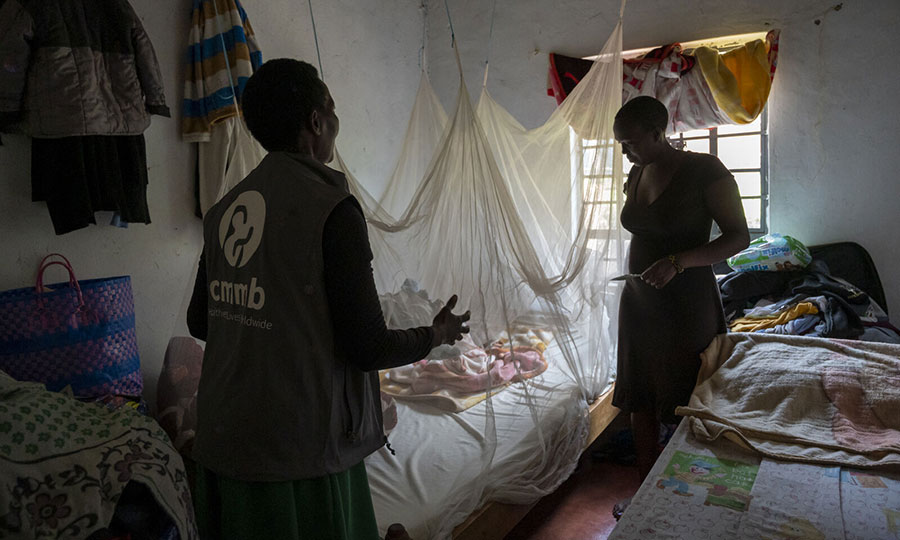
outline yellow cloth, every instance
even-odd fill
[[[771,86],[770,68],[767,45],[763,40],[754,40],[736,49],[720,54],[714,49],[707,47],[699,47],[694,52],[708,85],[717,104],[733,121],[739,124],[751,123],[761,112],[766,103]]]
[[[777,326],[783,324],[807,314],[815,314],[820,313],[818,309],[813,303],[807,302],[800,302],[789,309],[766,317],[744,317],[735,319],[730,325],[730,329],[734,332],[751,332]]]

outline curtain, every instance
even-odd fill
[[[676,43],[656,48],[639,58],[623,60],[622,103],[640,95],[650,95],[664,103],[671,114],[667,132],[672,133],[729,124],[744,124],[752,122],[761,112],[767,100],[777,65],[779,30],[773,30],[767,33],[765,40],[755,40],[723,53],[708,47],[699,47],[691,54],[684,54],[680,45]],[[590,67],[591,61],[551,53],[548,92],[560,102],[572,91]]]

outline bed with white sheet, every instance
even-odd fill
[[[771,538],[854,539],[900,538],[900,345],[786,336],[734,333],[718,336],[702,356],[701,372],[689,405],[677,411],[685,417],[614,530],[610,540],[658,538],[709,539]]]
[[[543,373],[523,383],[514,383],[483,401],[461,412],[448,412],[421,402],[397,399],[397,424],[388,437],[392,451],[386,446],[367,458],[366,463],[376,514],[382,534],[390,523],[401,522],[415,540],[456,537],[462,534],[460,525],[474,512],[492,501],[508,502],[526,508],[540,497],[556,488],[572,471],[576,460],[562,452],[540,452],[540,448],[571,447],[571,440],[579,441],[575,456],[612,420],[616,410],[611,404],[611,390],[607,389],[592,409],[593,424],[582,421],[589,412],[556,344],[552,342],[544,353],[549,365]],[[494,447],[486,435],[496,431],[497,444],[490,460],[484,456]],[[483,531],[492,527],[490,518],[477,525]],[[505,532],[497,530],[496,538],[502,538]]]

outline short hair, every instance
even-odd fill
[[[324,82],[319,79],[317,69],[308,63],[293,59],[281,58],[267,61],[255,71],[246,84],[241,100],[241,105],[246,124],[251,133],[267,151],[296,151],[299,136],[313,110],[324,107],[326,98],[326,88]]]
[[[648,130],[653,131],[661,130],[665,132],[668,122],[668,112],[664,104],[658,100],[650,96],[639,96],[630,100],[623,105],[617,113],[615,117],[615,122],[623,122],[629,125],[633,125],[640,126]]]

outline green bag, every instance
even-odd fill
[[[802,269],[808,265],[812,258],[806,246],[801,242],[790,236],[773,233],[754,239],[746,249],[727,259],[727,264],[737,272],[746,271],[789,271]]]

